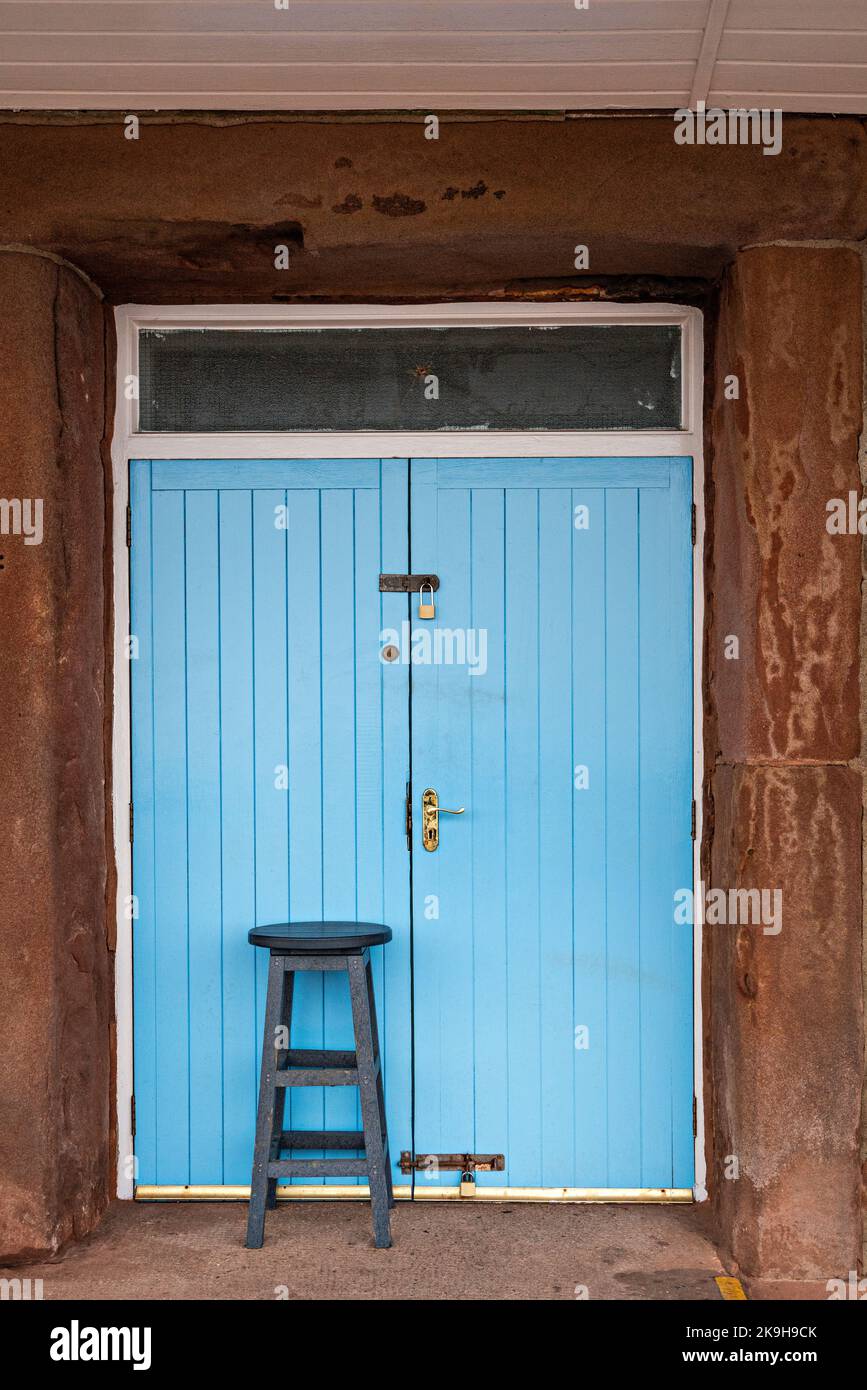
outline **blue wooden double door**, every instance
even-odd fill
[[[461,1175],[426,1155],[503,1154],[504,1170],[477,1174],[478,1185],[519,1188],[683,1188],[693,1185],[692,928],[675,921],[676,892],[692,885],[691,460],[685,459],[327,459],[132,462],[132,696],[134,1013],[137,1183],[149,1186],[248,1184],[251,1166],[267,961],[246,942],[250,926],[295,919],[355,919],[388,923],[394,940],[374,956],[394,1182],[426,1189],[456,1185]],[[353,1045],[346,977],[305,975],[297,983],[293,1043],[300,1047]],[[287,1128],[359,1129],[354,1089],[292,1092]],[[380,574],[436,574],[435,594],[380,591]],[[436,850],[423,843],[422,797],[434,790],[441,806]],[[397,1166],[404,1150],[419,1163],[411,1178]]]

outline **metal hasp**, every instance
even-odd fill
[[[417,1154],[413,1157],[411,1151],[401,1151],[399,1163],[402,1174],[410,1174],[414,1171],[430,1172],[434,1171],[458,1171],[462,1173],[504,1171],[505,1161],[503,1154],[443,1153],[437,1154]]]
[[[451,810],[439,806],[437,792],[431,788],[427,788],[422,794],[422,843],[425,850],[431,852],[438,848],[439,840],[438,816],[442,813],[453,815],[461,815],[465,813],[465,807]]]
[[[380,592],[399,593],[419,592],[423,587],[437,591],[440,586],[439,576],[432,574],[389,574],[381,573],[379,577],[379,586]]]

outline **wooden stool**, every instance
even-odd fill
[[[369,947],[391,941],[392,931],[384,925],[358,922],[298,922],[251,929],[247,937],[253,945],[270,949],[258,1110],[246,1244],[247,1248],[262,1248],[266,1208],[275,1207],[277,1180],[282,1177],[367,1176],[370,1188],[375,1245],[382,1249],[391,1246],[389,1210],[394,1204],[375,1004]],[[300,971],[348,971],[356,1051],[296,1050],[289,1045],[295,972]],[[345,1086],[359,1087],[363,1131],[282,1131],[286,1087]],[[281,1158],[282,1150],[364,1150],[364,1158]]]

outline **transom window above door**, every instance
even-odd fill
[[[683,333],[678,323],[588,323],[584,324],[299,328],[141,328],[138,334],[139,431],[153,433],[401,431],[510,431],[679,430],[683,428]]]

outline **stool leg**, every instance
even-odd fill
[[[267,1171],[273,1139],[275,1111],[275,1090],[274,1077],[277,1059],[275,1046],[276,1030],[280,1026],[284,988],[284,959],[273,954],[270,959],[264,1026],[257,1121],[246,1244],[246,1248],[259,1249],[263,1243],[266,1202],[268,1194],[268,1180]]]
[[[377,1073],[377,1098],[379,1107],[384,1149],[384,1160],[389,1208],[393,1208],[395,1204],[393,1192],[392,1170],[389,1147],[381,1062],[374,988],[371,962],[368,954],[365,969],[366,983],[375,1060],[381,1064]]]
[[[294,994],[295,972],[287,967],[290,963],[286,960],[283,975],[283,984],[280,1014],[280,1026],[285,1029],[286,1047],[277,1050],[276,1065],[278,1070],[285,1065],[286,1053],[291,1046],[291,1023]],[[280,1139],[284,1126],[284,1115],[287,1087],[276,1087],[273,1131],[270,1151],[270,1160],[275,1161],[280,1157]],[[276,1206],[277,1178],[268,1178],[266,1207],[273,1210]]]
[[[347,961],[354,1028],[361,1106],[372,1208],[375,1245],[379,1248],[388,1248],[391,1244],[388,1193],[386,1179],[381,1113],[377,1094],[371,1012],[366,981],[365,963],[361,955],[347,956]]]

